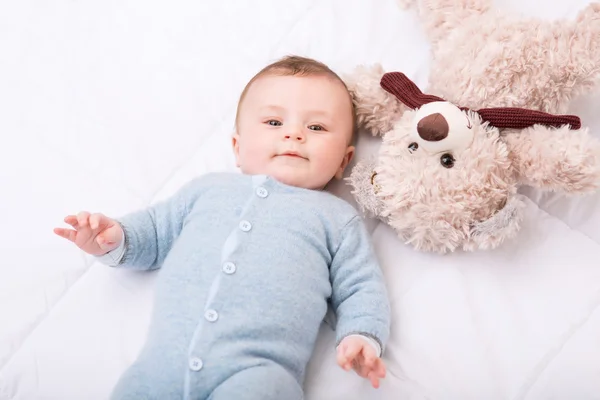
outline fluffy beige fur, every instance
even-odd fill
[[[359,124],[374,134],[382,136],[382,145],[376,162],[361,161],[353,170],[349,180],[359,204],[394,228],[401,238],[418,249],[443,253],[456,250],[493,249],[519,231],[523,207],[517,188],[523,184],[571,194],[592,192],[600,186],[600,144],[589,135],[586,129],[552,128],[539,125],[520,131],[498,129],[487,124],[474,112],[464,112],[473,124],[474,140],[468,148],[453,152],[456,162],[452,169],[440,165],[440,156],[409,150],[416,111],[408,109],[379,85],[384,71],[380,65],[359,67],[345,79],[355,101]],[[550,22],[529,18],[519,18],[492,10],[488,0],[401,0],[402,4],[416,7],[432,45],[433,60],[429,85],[426,91],[458,105],[476,109],[487,107],[521,107],[553,113],[565,113],[572,98],[592,89],[600,78],[600,3],[594,3],[581,12],[575,21],[566,20]]]
[[[550,21],[532,18],[516,18],[513,14],[501,12],[491,7],[491,0],[398,0],[403,5],[416,8],[432,47],[432,70],[427,91],[454,103],[468,108],[501,107],[505,106],[528,108],[556,114],[565,114],[571,99],[592,89],[600,80],[600,2],[594,2],[580,12],[575,20]]]

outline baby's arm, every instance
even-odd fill
[[[367,362],[376,357],[373,367],[374,372],[379,362],[385,372],[380,359],[389,335],[390,325],[390,307],[382,272],[373,249],[369,235],[360,217],[356,215],[346,226],[341,235],[339,247],[335,253],[330,270],[332,286],[332,306],[337,317],[336,332],[336,343],[338,347],[338,361],[342,367],[347,361],[361,361],[361,354]],[[372,346],[360,337],[354,337],[358,334],[370,338],[378,344],[380,352],[376,355]],[[370,374],[370,370],[354,366],[361,376],[369,377],[376,387],[377,381]],[[349,354],[346,358],[345,351]]]
[[[112,219],[99,214],[80,213],[77,217],[71,216],[64,219],[76,230],[54,229],[57,234],[72,241],[80,248],[88,253],[98,257],[100,261],[108,265],[144,270],[155,269],[161,266],[173,243],[180,234],[184,220],[199,191],[198,179],[186,185],[170,198],[139,211],[134,212],[117,219]],[[108,242],[104,240],[107,236],[112,239]],[[76,224],[72,223],[71,217],[75,219]],[[110,235],[105,234],[110,229]]]

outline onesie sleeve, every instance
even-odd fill
[[[124,235],[123,247],[116,249],[112,252],[98,258],[99,261],[111,266],[141,270],[150,270],[160,268],[165,258],[182,229],[184,221],[200,192],[202,187],[200,180],[196,179],[183,186],[171,197],[141,210],[133,212],[116,219],[123,229]]]
[[[372,245],[370,237],[360,217],[356,216],[345,226],[342,231],[339,245],[334,255],[330,269],[330,277],[332,285],[332,294],[331,303],[336,315],[336,347],[344,337],[354,334],[358,334],[371,338],[377,342],[383,352],[389,336],[390,324],[390,307],[382,272]]]

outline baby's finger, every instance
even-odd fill
[[[70,225],[75,229],[77,229],[78,226],[77,217],[73,215],[70,215],[64,218],[64,222]]]
[[[72,242],[75,242],[77,232],[75,230],[60,228],[54,228],[54,233]]]
[[[345,354],[346,346],[345,344],[341,344],[337,351],[337,355],[336,356],[338,365],[347,371],[351,368],[351,364]]]
[[[351,369],[357,369],[360,367],[360,363],[357,359],[358,354],[359,354],[362,347],[353,343],[351,343],[344,349],[343,354],[346,361],[343,368],[347,371]]]
[[[364,360],[363,362],[365,366],[369,369],[374,369],[376,361],[377,361],[378,357],[377,357],[373,348],[369,346],[365,346],[364,350],[363,351]]]
[[[372,370],[368,368],[358,360],[355,360],[353,367],[356,373],[360,376],[364,378],[368,377],[369,372]]]
[[[354,342],[350,342],[344,351],[344,354],[348,360],[354,360],[363,348],[362,346],[358,345]]]
[[[94,230],[98,229],[103,222],[104,216],[104,215],[99,213],[95,213],[90,215],[89,220],[90,227],[93,231]]]
[[[90,214],[89,212],[84,212],[86,211],[78,213],[77,217],[77,221],[80,228],[84,228],[87,227]]]
[[[379,388],[379,379],[375,373],[376,372],[371,371],[368,375],[368,379],[370,380],[373,387],[375,388]]]
[[[379,359],[376,361],[375,370],[375,371],[378,377],[383,378],[385,378],[386,374],[386,369],[383,360]]]

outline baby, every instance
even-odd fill
[[[110,266],[143,270],[159,269],[154,306],[147,339],[138,357],[119,380],[111,396],[115,399],[204,399],[220,400],[243,399],[302,399],[305,371],[329,303],[336,315],[337,363],[346,370],[353,369],[377,388],[386,370],[380,357],[390,330],[390,309],[382,274],[361,218],[350,204],[322,189],[334,178],[340,179],[353,154],[354,113],[351,98],[342,80],[323,63],[290,55],[266,67],[250,80],[240,97],[232,146],[240,173],[211,173],[192,180],[167,200],[115,220],[101,214],[81,213],[64,218],[73,229],[55,228],[55,232]]]

